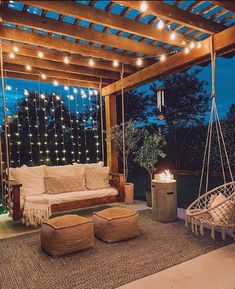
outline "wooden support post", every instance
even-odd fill
[[[116,145],[110,140],[110,129],[117,124],[117,120],[116,101],[116,95],[107,95],[105,98],[105,105],[106,125],[106,131],[107,151],[107,159],[108,165],[111,169],[111,173],[118,173],[118,153]]]

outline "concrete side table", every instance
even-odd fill
[[[173,222],[177,220],[177,184],[175,180],[174,180],[170,182],[163,182],[152,180],[152,211],[153,219],[157,221],[164,222]]]

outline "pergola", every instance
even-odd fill
[[[118,172],[118,163],[116,149],[109,139],[110,128],[117,123],[116,108],[116,97],[121,91],[137,87],[170,73],[186,69],[192,66],[207,62],[210,58],[210,36],[213,35],[214,50],[219,55],[230,55],[235,49],[235,1],[229,1],[93,1],[57,1],[1,1],[1,16],[0,37],[2,41],[2,46],[5,76],[30,80],[50,81],[57,80],[61,84],[93,88],[100,88],[100,83],[102,83],[101,95],[105,97],[108,162],[114,172]],[[124,78],[120,80],[120,74],[122,67],[124,71]],[[25,66],[29,66],[33,69],[28,71]]]

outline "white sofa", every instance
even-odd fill
[[[31,225],[37,225],[48,219],[53,213],[98,205],[108,203],[124,201],[123,176],[120,175],[110,176],[108,167],[104,167],[102,162],[94,164],[78,164],[59,166],[41,166],[31,167],[23,166],[19,168],[10,168],[11,190],[11,211],[13,220],[17,220],[22,219],[24,223]]]

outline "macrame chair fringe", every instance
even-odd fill
[[[234,182],[231,168],[220,122],[215,99],[215,76],[216,54],[214,53],[213,38],[211,35],[211,56],[212,78],[212,103],[209,122],[208,126],[207,135],[203,160],[201,176],[200,180],[198,198],[187,208],[186,213],[185,224],[188,228],[189,223],[191,223],[191,228],[192,232],[198,235],[198,225],[199,227],[199,231],[202,236],[204,235],[204,227],[211,229],[211,237],[215,240],[215,232],[217,229],[221,232],[221,236],[224,241],[226,237],[226,233],[230,232],[231,236],[235,237],[234,231],[235,227],[235,182]],[[224,184],[212,190],[208,191],[210,164],[213,126],[215,126],[219,151],[219,154]],[[219,195],[223,197],[222,201],[216,205],[211,206],[215,198]],[[227,182],[226,178],[224,161],[226,163],[231,181],[232,182]],[[205,185],[206,193],[201,196],[204,174],[206,174]]]

